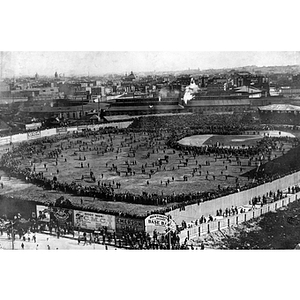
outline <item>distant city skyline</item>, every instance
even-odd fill
[[[42,76],[54,76],[55,71],[59,74],[63,73],[67,76],[74,75],[88,75],[92,76],[113,73],[127,73],[131,71],[139,73],[142,72],[171,72],[192,69],[201,69],[199,70],[212,69],[235,68],[246,66],[255,65],[259,67],[268,66],[300,65],[300,51],[235,51],[214,51],[208,52],[182,51],[178,52],[172,51],[105,51],[98,52],[94,51],[39,51],[37,52],[19,51],[13,52],[0,52],[1,58],[0,62],[1,74],[2,77],[23,76],[33,76],[37,73]]]

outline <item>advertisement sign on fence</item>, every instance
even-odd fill
[[[94,131],[99,129],[100,127],[100,125],[88,125],[88,129]]]
[[[41,137],[50,136],[55,135],[56,133],[56,129],[54,128],[50,129],[48,129],[41,131]]]
[[[36,205],[36,217],[40,220],[46,222],[50,222],[50,212],[49,207],[42,205]]]
[[[27,134],[27,138],[28,140],[37,139],[41,137],[41,132],[39,131],[34,131],[32,132],[28,132]]]
[[[26,133],[22,133],[24,134],[18,134],[11,136],[11,139],[12,143],[20,142],[25,141],[26,141],[28,137]]]
[[[105,227],[110,231],[114,231],[116,227],[115,220],[115,216],[102,214],[101,213],[87,212],[74,210],[74,226],[77,227],[84,229],[95,230]]]
[[[78,128],[78,132],[82,132],[82,131],[87,129],[87,125],[83,125],[76,127]]]
[[[8,137],[1,137],[0,140],[0,145],[5,145],[10,144],[11,140],[11,136],[6,136]]]
[[[26,131],[27,130],[35,130],[41,127],[43,125],[39,122],[37,123],[25,124]]]
[[[115,218],[116,224],[116,231],[117,233],[130,232],[141,232],[145,231],[145,220],[143,219],[137,219],[122,217],[116,216],[116,220]]]
[[[56,133],[60,134],[61,133],[67,133],[67,127],[59,127],[61,128],[56,128]]]
[[[146,232],[151,233],[155,230],[159,233],[164,233],[168,231],[169,230],[174,230],[176,229],[176,225],[175,223],[170,216],[163,215],[159,214],[155,214],[148,216],[145,220],[145,228]]]
[[[67,128],[67,132],[72,132],[77,131],[77,126],[73,127],[69,127]]]
[[[60,224],[71,223],[73,223],[73,210],[69,209],[54,207],[51,208],[50,216],[51,220],[52,220]]]

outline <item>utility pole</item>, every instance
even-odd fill
[[[12,244],[12,250],[14,250],[14,229],[13,225],[14,225],[12,221],[11,226],[12,224],[11,228],[11,232]]]
[[[84,115],[83,106],[83,96],[82,98],[82,102],[81,100],[82,108],[82,119]]]
[[[169,250],[171,250],[171,219],[169,215],[168,217],[167,230],[169,245]]]

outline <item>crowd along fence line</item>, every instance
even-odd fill
[[[207,201],[189,205],[182,209],[178,208],[167,213],[167,214],[172,216],[172,218],[177,224],[181,224],[182,221],[189,222],[201,218],[201,216],[215,215],[217,210],[222,209],[223,211],[227,208],[234,206],[240,207],[241,206],[248,205],[251,200],[255,197],[264,195],[270,191],[275,192],[278,190],[284,190],[290,186],[294,186],[300,182],[300,172],[297,172],[264,184],[242,191]]]
[[[232,216],[202,224],[188,228],[180,232],[179,237],[180,235],[180,242],[183,243],[187,238],[187,240],[199,238],[201,236],[234,226],[241,224],[245,222],[261,216],[269,212],[274,212],[280,208],[286,206],[290,203],[299,200],[300,192],[294,194],[287,194],[287,197],[281,199],[269,204],[265,204],[265,205],[259,208],[254,209],[244,213],[240,213]]]
[[[284,189],[290,186],[297,184],[300,180],[300,172],[297,172],[278,179],[250,189],[218,198],[208,201],[186,206],[184,210],[176,209],[167,213],[167,214],[172,216],[172,218],[177,224],[181,224],[182,220],[188,221],[198,219],[203,215],[215,215],[216,210],[220,209],[224,210],[232,206],[240,206],[248,204],[251,199],[256,196],[260,196],[270,191],[276,192],[275,191]],[[33,131],[0,138],[0,146],[12,143],[16,143],[48,136],[51,136],[59,134],[65,134],[69,132],[80,131],[87,129],[94,131],[100,128],[114,127],[123,128],[127,128],[133,121],[128,121],[126,122],[118,122],[101,124],[54,128],[50,129]],[[208,228],[193,229],[188,234],[193,236],[196,234],[213,230],[221,226],[224,222],[222,221],[221,223],[216,225],[211,223],[207,223]],[[271,211],[278,209],[280,204],[278,202],[278,207],[272,206],[272,204],[268,205],[268,210]],[[248,220],[251,216],[246,214],[243,218]],[[249,134],[259,134],[259,132],[249,132]],[[243,219],[238,217],[237,222]],[[228,223],[232,218],[228,218]],[[233,220],[229,223],[232,224]],[[185,235],[182,232],[181,235]]]
[[[27,133],[23,133],[21,134],[12,135],[11,137],[11,141],[12,143],[16,143],[20,142],[27,141],[28,135],[27,137]]]
[[[56,128],[51,128],[53,129],[49,129],[43,130],[41,132],[41,137],[45,137],[49,136],[56,135],[57,131],[56,132]]]
[[[126,128],[133,122],[131,121],[128,121],[124,122],[118,122],[101,124],[89,125],[76,126],[68,127],[62,127],[43,130],[29,131],[29,132],[12,135],[5,136],[0,138],[0,146],[8,145],[11,143],[17,143],[21,142],[40,138],[60,134],[65,134],[68,132],[81,131],[87,129],[89,129],[93,131],[102,128],[114,127],[121,128]]]

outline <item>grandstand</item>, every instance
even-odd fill
[[[300,125],[300,106],[297,106],[289,104],[270,104],[272,105],[263,106],[258,108],[262,123],[269,124],[279,124],[296,125]]]

